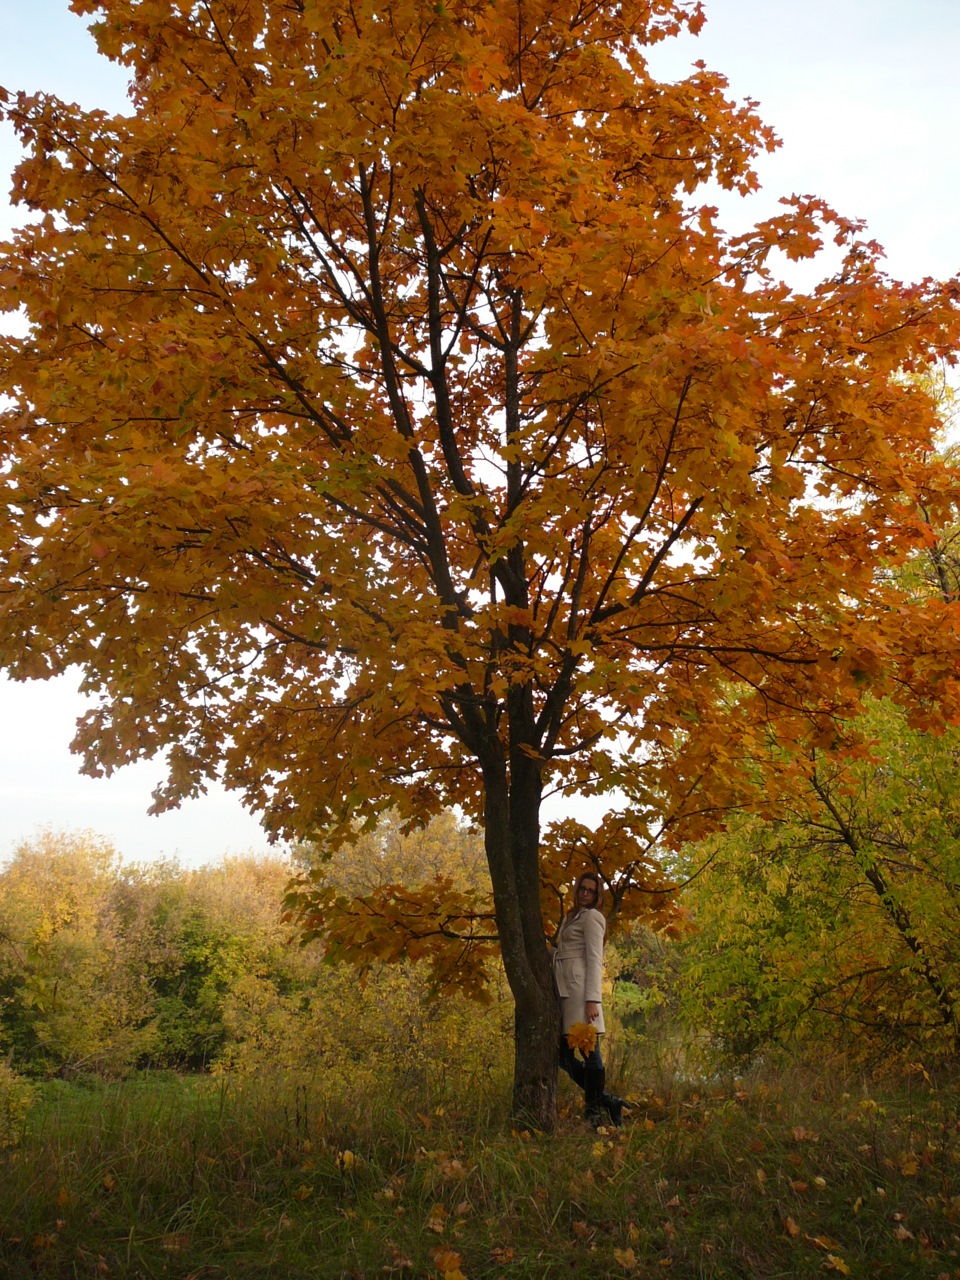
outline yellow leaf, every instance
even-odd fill
[[[627,1271],[633,1271],[637,1269],[638,1264],[635,1252],[632,1248],[622,1249],[614,1248],[613,1253],[615,1261]]]
[[[798,1236],[801,1230],[793,1218],[788,1216],[784,1220],[784,1226],[789,1236],[794,1237]]]
[[[580,1050],[584,1057],[592,1053],[596,1045],[597,1037],[597,1031],[595,1027],[578,1021],[570,1027],[566,1034],[567,1042],[571,1049]]]
[[[838,1256],[831,1253],[827,1257],[823,1267],[827,1270],[833,1270],[844,1275],[850,1275],[850,1267],[843,1259]]]

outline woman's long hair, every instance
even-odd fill
[[[566,918],[572,918],[578,914],[580,910],[577,900],[580,886],[585,881],[593,881],[596,892],[596,896],[591,908],[602,911],[604,896],[604,887],[603,882],[599,874],[591,869],[581,873],[576,880],[573,891],[573,904]]]

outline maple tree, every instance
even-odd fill
[[[956,475],[930,453],[937,420],[929,393],[900,375],[952,357],[958,331],[955,285],[899,285],[882,274],[879,248],[819,200],[797,197],[747,235],[726,237],[696,191],[708,180],[744,193],[756,186],[752,157],[775,142],[751,109],[728,101],[722,77],[699,66],[676,85],[655,80],[644,48],[704,19],[694,0],[206,0],[74,0],[75,11],[95,14],[99,48],[131,70],[131,114],[84,112],[44,94],[7,93],[5,112],[28,150],[14,177],[14,198],[38,214],[2,251],[3,305],[26,316],[27,336],[3,339],[1,457],[10,518],[0,532],[0,660],[16,678],[44,677],[78,663],[100,705],[82,720],[75,745],[93,771],[167,748],[170,774],[155,803],[173,805],[219,773],[279,835],[345,837],[389,809],[415,823],[453,805],[483,825],[498,941],[515,1004],[515,1106],[548,1126],[555,1113],[557,1019],[544,940],[540,811],[545,792],[617,796],[621,806],[597,837],[619,897],[658,888],[654,851],[659,833],[702,833],[737,793],[755,742],[771,732],[797,746],[831,737],[865,690],[896,686],[956,714],[957,602],[894,603],[877,561],[896,562],[927,536],[925,510],[942,519],[955,497]],[[775,274],[776,253],[811,257],[830,234],[841,250],[839,271],[807,294],[791,292]],[[425,935],[458,934],[440,909]],[[576,850],[586,830],[566,828],[558,848]]]

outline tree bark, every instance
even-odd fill
[[[497,767],[485,767],[485,847],[493,885],[495,910],[505,971],[514,1002],[514,1062],[513,1113],[518,1122],[546,1131],[553,1130],[557,1119],[557,1051],[560,1023],[539,899],[539,770],[533,762],[521,763],[508,779],[503,759]]]

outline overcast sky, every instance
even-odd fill
[[[960,201],[960,75],[960,0],[747,0],[706,0],[708,25],[699,39],[670,42],[654,51],[657,74],[678,78],[699,58],[728,76],[732,96],[759,100],[761,115],[784,141],[779,153],[761,160],[762,193],[748,201],[723,201],[723,223],[734,230],[774,211],[779,195],[819,194],[843,214],[867,219],[871,236],[885,246],[890,274],[905,280],[960,273],[957,212]],[[81,704],[72,680],[16,686],[0,679],[0,860],[40,826],[91,828],[111,838],[122,853],[133,860],[175,854],[191,864],[217,860],[223,853],[267,848],[258,823],[221,791],[154,819],[145,814],[160,770],[150,762],[128,768],[107,781],[82,778],[67,748]],[[87,107],[124,110],[125,78],[116,66],[98,57],[83,21],[68,11],[66,0],[0,0],[0,84],[9,89],[47,90]],[[18,154],[14,139],[5,129],[0,132],[0,176],[8,174]],[[0,232],[9,227],[15,214],[0,205]]]

